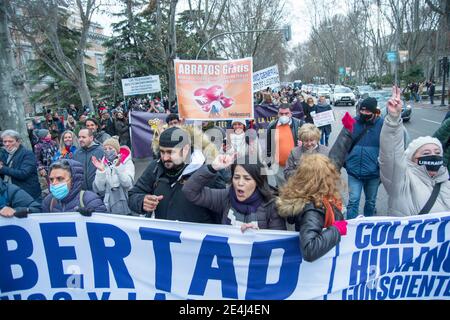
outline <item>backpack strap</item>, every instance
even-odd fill
[[[360,134],[354,139],[348,152],[349,155],[353,149],[356,145],[363,137],[369,129],[369,126],[366,126]]]
[[[79,197],[80,204],[80,208],[84,208],[85,207],[83,197],[84,199],[85,190],[81,190],[80,192],[80,196],[79,194],[80,198]]]
[[[432,208],[435,203],[437,198],[440,191],[441,185],[443,183],[439,183],[434,186],[434,187],[430,197],[425,205],[419,213],[419,215],[428,214]]]

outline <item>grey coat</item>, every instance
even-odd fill
[[[233,224],[237,225],[250,222],[251,221],[230,221],[229,214],[231,207],[232,209],[231,202],[229,197],[230,187],[226,189],[212,189],[205,186],[216,177],[216,173],[213,172],[205,165],[192,175],[183,187],[183,193],[188,200],[195,204],[209,209],[221,217],[222,224]],[[262,204],[257,210],[255,214],[259,229],[263,229],[286,230],[286,224],[284,219],[279,216],[276,208],[275,201],[273,200]]]
[[[288,160],[286,166],[284,170],[284,175],[287,181],[287,179],[288,179],[293,175],[300,164],[302,155],[305,154],[304,149],[301,147],[295,147],[291,152],[288,158]],[[326,146],[322,145],[318,145],[317,149],[313,150],[312,154],[318,153],[323,155],[328,156],[329,152],[329,148]]]

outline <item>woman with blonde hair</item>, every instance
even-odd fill
[[[323,256],[340,242],[341,237],[347,234],[347,224],[342,213],[342,201],[340,193],[342,186],[340,175],[334,165],[328,157],[320,154],[304,155],[300,165],[295,173],[281,190],[277,203],[279,215],[288,219],[289,223],[295,224],[295,230],[299,231],[300,243],[303,257],[305,261],[311,262]]]
[[[294,174],[300,163],[302,156],[307,154],[311,154],[318,153],[328,156],[329,152],[329,148],[327,146],[319,144],[321,136],[321,132],[315,125],[307,123],[300,127],[298,131],[298,146],[293,149],[290,154],[288,158],[284,173],[286,180]]]
[[[79,147],[79,144],[78,139],[76,135],[73,131],[67,130],[61,135],[59,146],[59,150],[55,155],[52,161],[56,161],[62,159],[72,159],[75,152]]]

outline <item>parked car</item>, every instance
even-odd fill
[[[333,91],[331,93],[330,98],[330,102],[331,104],[336,106],[339,104],[351,105],[354,106],[356,102],[356,98],[354,94],[350,88],[343,86],[335,86]]]
[[[318,97],[323,96],[328,99],[330,98],[331,90],[329,86],[327,85],[320,85],[316,87],[315,86],[314,92],[314,96],[318,98]]]
[[[378,104],[378,108],[380,109],[383,116],[387,116],[387,101],[391,98],[392,94],[392,90],[375,90],[365,94],[357,101],[356,106],[356,112],[358,115],[359,111],[360,104],[366,97],[373,97],[377,99]],[[412,114],[412,106],[403,99],[403,105],[402,112],[401,116],[404,122],[408,122],[411,118]]]
[[[354,93],[357,99],[358,99],[365,94],[374,91],[374,89],[369,85],[360,85],[355,87]]]

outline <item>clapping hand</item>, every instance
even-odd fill
[[[105,170],[104,159],[103,157],[101,161],[100,161],[94,156],[93,155],[91,159],[93,164],[100,172],[104,172]]]
[[[393,89],[393,93],[387,104],[388,111],[391,116],[395,118],[399,117],[401,113],[402,109],[401,92],[400,88],[394,85]]]

